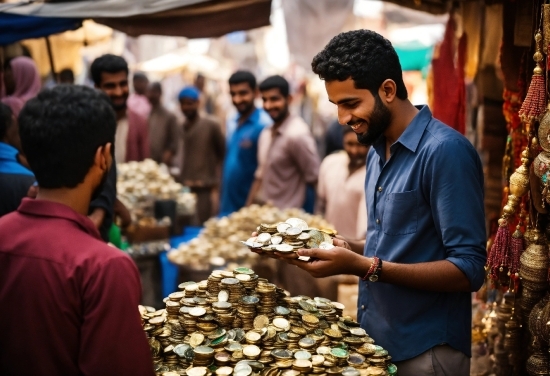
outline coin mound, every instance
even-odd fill
[[[178,249],[168,253],[168,257],[171,262],[198,270],[213,270],[213,266],[217,267],[231,263],[248,266],[253,266],[257,259],[257,255],[249,251],[247,247],[242,245],[240,240],[248,238],[252,232],[256,231],[256,224],[263,221],[267,223],[283,223],[282,229],[287,229],[293,227],[305,230],[304,224],[313,228],[329,229],[333,227],[321,217],[308,214],[300,209],[287,209],[282,211],[274,207],[267,205],[262,206],[252,205],[233,213],[229,216],[218,219],[212,218],[205,223],[205,227],[199,236],[188,243],[180,245]],[[274,244],[283,244],[283,236],[273,236],[269,233],[262,237]],[[281,231],[271,227],[270,231],[274,234]],[[286,223],[287,218],[294,219],[290,223]]]
[[[329,249],[333,248],[333,239],[337,232],[330,228],[326,228],[318,229],[309,225],[306,221],[300,218],[291,217],[282,222],[275,223],[271,224],[267,223],[262,223],[256,228],[257,236],[249,238],[245,241],[241,241],[242,244],[256,251],[271,252],[276,251],[282,253],[291,253],[303,248],[312,248]]]
[[[125,205],[130,212],[134,220],[137,222],[144,218],[154,218],[154,201],[157,199],[171,199],[177,201],[177,213],[181,215],[191,215],[195,213],[196,201],[196,195],[185,191],[182,185],[176,182],[166,169],[162,167],[150,158],[140,162],[133,161],[126,163],[119,163],[117,166],[117,196]]]
[[[258,277],[252,269],[240,267],[231,272],[225,271],[214,271],[206,281],[179,284],[180,291],[170,294],[165,300],[166,308],[161,310],[139,306],[143,327],[150,345],[157,375],[170,375],[174,374],[195,376],[228,375],[297,376],[301,374],[361,376],[376,375],[395,375],[397,370],[386,350],[374,344],[374,340],[351,318],[342,316],[343,304],[323,298],[301,296],[291,297],[283,290],[266,280]],[[240,279],[242,275],[249,277],[244,281]]]

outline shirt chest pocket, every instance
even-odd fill
[[[383,217],[383,230],[385,234],[391,236],[411,234],[417,232],[418,216],[417,190],[411,191],[392,193],[387,196],[385,202],[385,207]]]

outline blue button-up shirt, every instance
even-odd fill
[[[229,132],[227,139],[226,157],[224,163],[220,209],[220,215],[227,215],[242,208],[245,204],[252,184],[254,180],[254,174],[258,166],[257,155],[258,139],[263,128],[271,124],[271,119],[267,113],[261,109],[257,109],[239,126],[237,118],[232,126],[228,125]]]
[[[424,106],[390,149],[391,157],[387,162],[385,156],[385,140],[383,136],[370,149],[367,162],[366,191],[368,226],[364,255],[369,257],[376,256],[385,261],[408,264],[446,260],[458,267],[470,281],[472,291],[479,289],[484,281],[485,245],[486,239],[483,194],[483,172],[478,154],[465,137],[433,117],[428,107]],[[358,319],[365,330],[382,346],[389,351],[394,361],[403,361],[414,357],[439,344],[447,344],[469,356],[471,351],[471,294],[467,292],[439,292],[427,291],[380,282],[361,282],[358,303]]]

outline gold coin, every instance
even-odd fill
[[[250,331],[246,333],[245,338],[247,340],[251,342],[256,342],[260,340],[261,338],[261,334],[257,332],[251,331]]]
[[[310,324],[317,324],[319,323],[319,319],[315,316],[311,315],[304,315],[303,317],[302,315],[302,320],[307,323]]]
[[[269,323],[269,317],[264,315],[258,315],[254,320],[254,325],[253,323],[254,329],[261,329],[267,327],[267,326]]]
[[[205,338],[205,337],[202,333],[196,332],[190,336],[189,343],[193,348],[200,346],[203,342]]]

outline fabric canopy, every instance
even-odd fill
[[[32,16],[24,16],[7,13],[0,13],[0,45],[7,45],[21,40],[42,37],[70,30],[78,29],[82,23],[82,19],[68,18],[48,18]]]
[[[83,19],[91,19],[133,36],[148,34],[172,36],[182,36],[190,38],[217,37],[233,31],[249,29],[268,25],[271,8],[271,0],[98,0],[84,0],[86,1],[46,2],[23,2],[0,4],[0,46],[24,39],[40,37],[78,28]],[[66,18],[58,18],[61,14]]]

